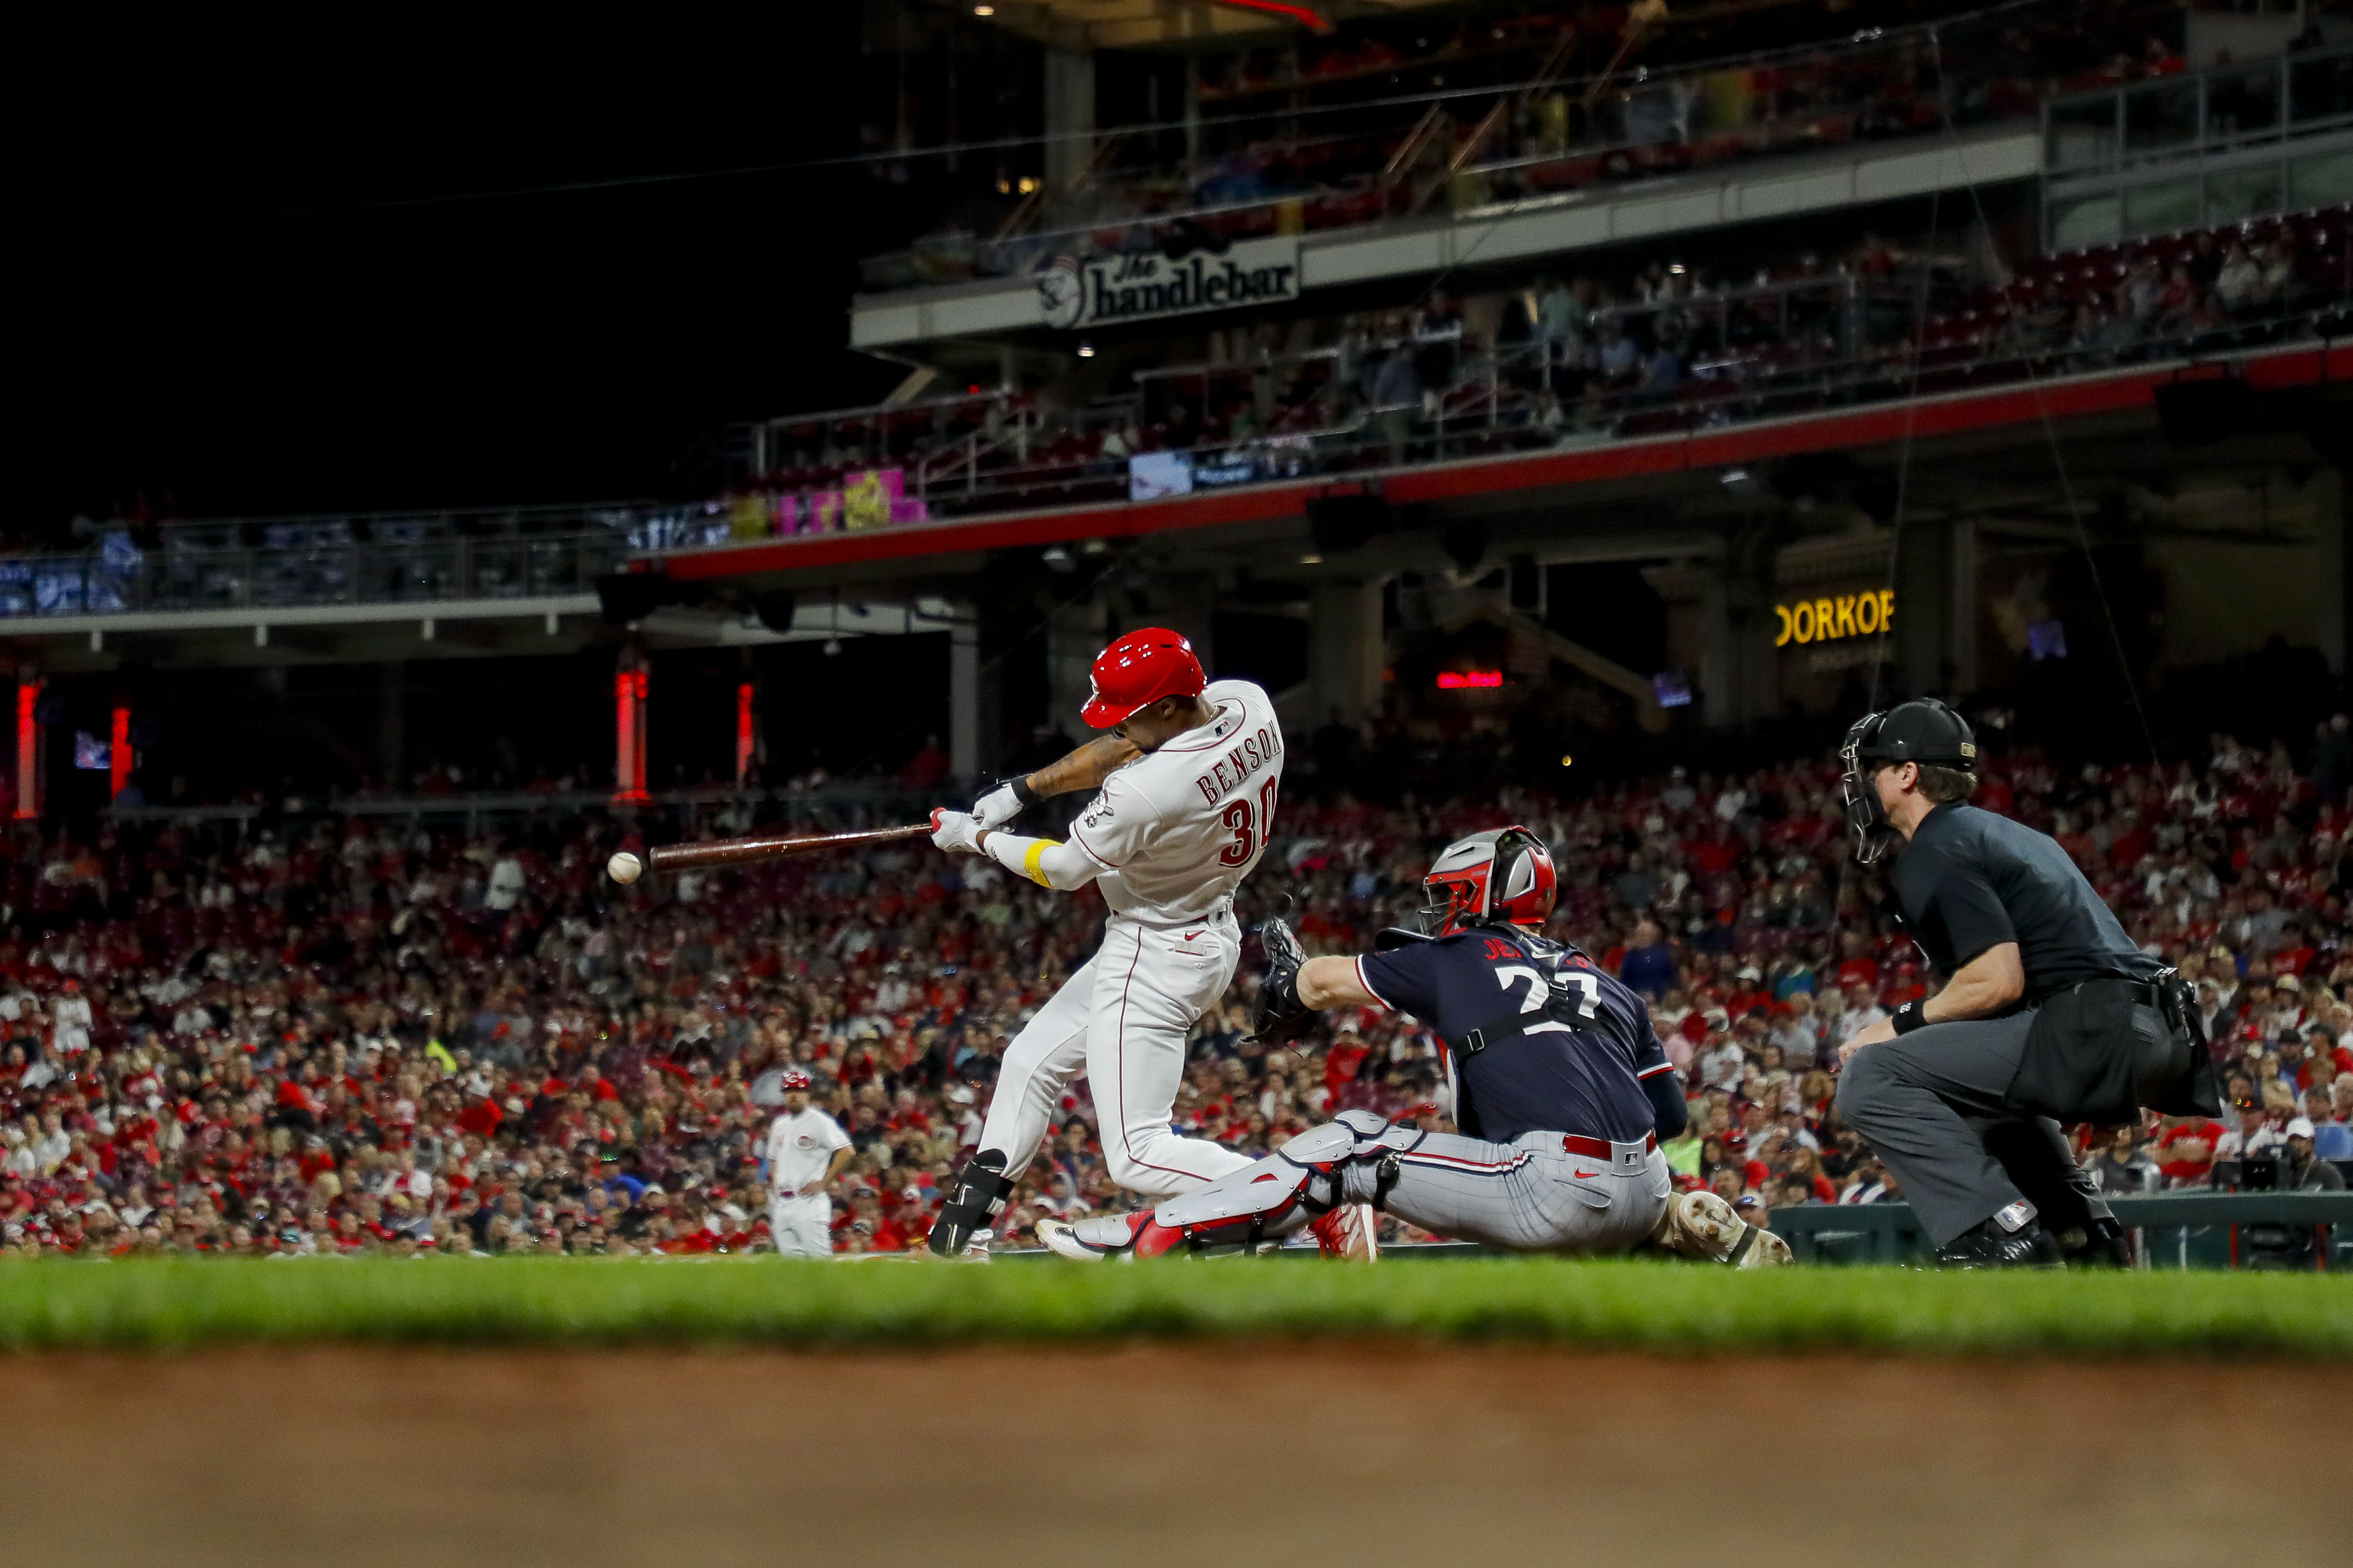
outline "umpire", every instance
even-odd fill
[[[1901,841],[1890,877],[1903,924],[1946,984],[1935,995],[1906,1003],[1843,1047],[1836,1106],[1894,1174],[1945,1263],[1979,1267],[2129,1260],[2125,1234],[2073,1157],[2060,1123],[2135,1121],[2144,1106],[2176,1114],[2221,1110],[2209,1057],[2195,1035],[2193,1008],[2177,974],[2137,949],[2077,868],[2050,837],[1968,804],[1978,752],[1969,725],[1944,703],[1924,699],[1866,716],[1850,729],[1841,752],[1846,807],[1859,860],[1868,867]]]

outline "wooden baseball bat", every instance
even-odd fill
[[[714,841],[667,845],[649,848],[644,856],[647,870],[659,872],[758,861],[828,849],[857,847],[929,835],[934,830],[929,823],[827,835],[765,835]]]

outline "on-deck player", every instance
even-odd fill
[[[1085,722],[1112,731],[1041,772],[998,785],[966,813],[935,811],[934,843],[945,851],[984,854],[1042,885],[1066,892],[1096,883],[1111,910],[1102,947],[1026,1025],[1005,1054],[978,1144],[930,1234],[933,1252],[955,1257],[985,1239],[1050,1125],[1065,1083],[1083,1063],[1089,1077],[1108,1174],[1121,1186],[1155,1197],[1187,1192],[1250,1163],[1245,1157],[1208,1142],[1177,1137],[1170,1123],[1190,1026],[1225,994],[1240,953],[1231,895],[1261,857],[1274,816],[1284,756],[1282,731],[1266,691],[1247,680],[1208,681],[1187,640],[1166,628],[1146,628],[1120,637],[1095,659]],[[1002,825],[1043,795],[1099,787],[1065,843],[1007,833]]]
[[[1550,854],[1531,831],[1515,826],[1472,835],[1447,847],[1426,878],[1422,932],[1384,931],[1374,954],[1301,960],[1286,927],[1269,921],[1270,972],[1258,1005],[1258,1035],[1275,1038],[1303,1031],[1317,1008],[1349,1005],[1396,1008],[1428,1021],[1443,1038],[1460,1135],[1424,1131],[1363,1110],[1345,1111],[1233,1175],[1142,1213],[1039,1225],[1050,1249],[1071,1258],[1146,1257],[1185,1249],[1248,1249],[1310,1225],[1339,1205],[1368,1204],[1437,1233],[1523,1250],[1620,1252],[1648,1243],[1748,1267],[1788,1260],[1788,1244],[1745,1223],[1715,1194],[1675,1194],[1658,1136],[1680,1133],[1688,1120],[1681,1088],[1641,998],[1577,949],[1539,935],[1557,895]]]
[[[853,1157],[850,1140],[832,1117],[810,1105],[811,1079],[805,1070],[788,1068],[781,1076],[782,1112],[772,1121],[765,1150],[770,1197],[769,1214],[772,1240],[779,1256],[824,1258],[832,1255],[831,1203],[826,1188]]]

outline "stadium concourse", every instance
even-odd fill
[[[271,830],[106,826],[93,842],[27,827],[7,843],[0,1208],[9,1256],[757,1252],[767,1246],[759,1154],[776,1068],[803,1065],[858,1151],[835,1186],[837,1251],[906,1251],[923,1240],[1007,1039],[1089,949],[1092,901],[1055,898],[914,847],[613,889],[600,868],[628,824],[537,819],[501,837],[327,817]],[[1736,777],[1669,775],[1563,801],[1513,789],[1478,804],[1372,805],[1342,793],[1286,806],[1283,837],[1248,893],[1297,895],[1310,947],[1349,951],[1408,915],[1430,847],[1514,818],[1545,834],[1564,867],[1556,925],[1646,993],[1694,1105],[1694,1132],[1672,1147],[1678,1175],[1750,1205],[1871,1202],[1898,1194],[1831,1110],[1836,1044],[1924,984],[1914,951],[1876,916],[1848,866],[1831,763],[1816,757]],[[2054,833],[2146,943],[2197,976],[2235,1106],[2227,1127],[2190,1121],[2078,1131],[2109,1190],[2202,1184],[2211,1165],[2312,1129],[2311,1167],[2353,1154],[2353,952],[2346,911],[2353,741],[2339,717],[2304,759],[2219,738],[2204,764],[2060,771],[2030,750],[1993,763],[1979,802]],[[1177,1111],[1183,1130],[1255,1153],[1343,1107],[1440,1119],[1435,1042],[1409,1020],[1366,1012],[1271,1053],[1240,1037],[1241,991],[1198,1027]],[[1081,1081],[1060,1132],[1027,1175],[999,1245],[1025,1244],[1035,1218],[1121,1203],[1103,1173]]]

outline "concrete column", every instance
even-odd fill
[[[379,715],[377,731],[377,766],[388,793],[401,794],[406,785],[405,731],[406,700],[406,664],[389,660],[379,668]]]
[[[980,777],[985,764],[982,754],[981,627],[977,607],[965,603],[955,605],[955,618],[951,633],[949,751],[953,775],[966,781]]]
[[[2311,482],[2322,587],[2315,637],[2332,673],[2341,675],[2347,670],[2348,626],[2353,626],[2353,576],[2347,546],[2348,493],[2353,493],[2341,468],[2321,470]]]
[[[1974,523],[1908,523],[1897,546],[1895,613],[1896,679],[1905,696],[1964,694],[1977,682],[1978,551]]]
[[[1978,529],[1974,520],[1960,520],[1951,525],[1949,549],[1950,574],[1945,600],[1947,621],[1946,631],[1951,689],[1957,696],[1975,692],[1978,684],[1978,633],[1979,572]]]
[[[1206,573],[1159,577],[1151,584],[1152,621],[1178,632],[1189,639],[1205,670],[1214,678],[1218,669],[1213,632],[1213,619],[1217,593],[1215,580]]]
[[[1055,195],[1074,185],[1092,160],[1094,143],[1088,134],[1095,129],[1095,89],[1092,56],[1050,47],[1044,53],[1044,83],[1045,176],[1049,192]]]
[[[1065,607],[1050,618],[1047,633],[1047,678],[1050,699],[1048,721],[1071,737],[1082,740],[1089,733],[1080,713],[1092,690],[1092,669],[1094,659],[1113,636],[1109,607],[1099,599]]]
[[[1186,153],[1188,168],[1199,159],[1201,136],[1200,67],[1198,57],[1188,54],[1183,57],[1184,81],[1183,117],[1185,122]],[[1187,13],[1188,28],[1198,12],[1190,10]]]
[[[1945,689],[1944,673],[1948,644],[1946,597],[1951,587],[1951,542],[1948,530],[1940,524],[1913,522],[1905,527],[1896,543],[1894,618],[1894,693],[1882,692],[1881,707],[1892,698],[1937,694]]]
[[[1310,593],[1309,658],[1312,701],[1311,729],[1327,722],[1335,709],[1345,723],[1356,723],[1381,705],[1385,648],[1382,632],[1382,584],[1377,582],[1318,584]]]
[[[1738,727],[1771,715],[1778,707],[1778,665],[1774,647],[1773,586],[1768,577],[1727,563],[1706,574],[1699,595],[1702,637],[1699,676],[1703,721],[1708,727]]]

